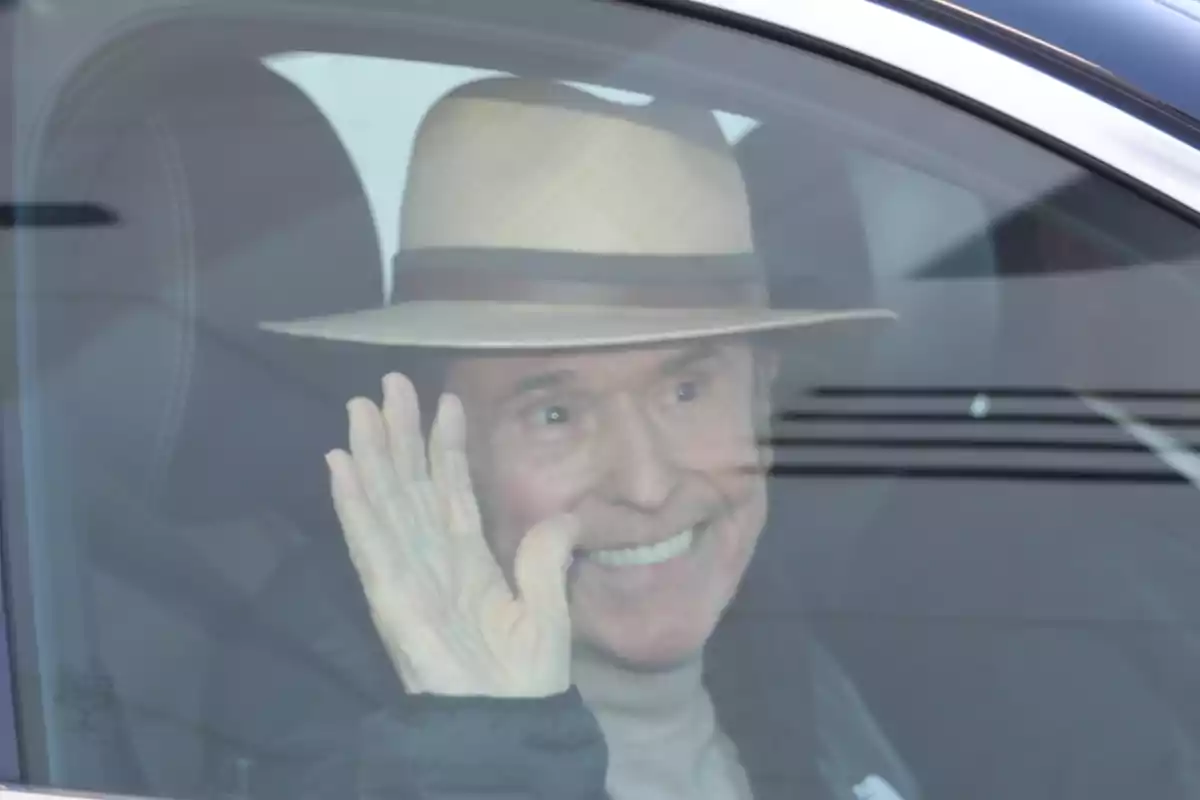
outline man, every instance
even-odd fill
[[[254,796],[472,797],[631,798],[916,797],[911,781],[830,659],[809,642],[796,603],[770,595],[746,578],[766,526],[769,396],[777,367],[766,337],[801,331],[887,317],[879,310],[813,311],[771,309],[764,274],[755,257],[742,177],[710,112],[616,105],[555,83],[507,78],[475,82],[442,98],[422,123],[411,162],[395,268],[397,304],[380,309],[264,325],[283,334],[396,348],[416,382],[397,372],[385,377],[382,408],[362,397],[349,403],[350,447],[329,453],[332,493],[355,576],[338,584],[336,564],[285,574],[270,616],[305,639],[305,657],[235,654],[227,670],[232,682],[224,727],[244,733],[270,755]]]

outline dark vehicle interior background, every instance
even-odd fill
[[[70,118],[48,143],[46,189],[112,208],[117,225],[56,234],[38,242],[33,331],[38,343],[39,409],[47,421],[38,450],[43,469],[70,502],[49,525],[63,534],[54,564],[59,678],[88,710],[89,720],[57,727],[61,762],[80,785],[167,794],[192,786],[204,736],[201,678],[214,640],[284,553],[314,534],[336,531],[336,519],[320,490],[326,483],[320,455],[343,434],[345,393],[369,391],[386,365],[361,354],[350,361],[335,352],[289,352],[289,342],[257,330],[259,320],[380,304],[382,294],[371,218],[356,174],[327,122],[298,90],[254,61],[234,60],[183,64],[168,74],[140,69],[116,79],[106,75],[94,93],[66,107]],[[98,724],[109,745],[132,746],[138,757],[125,762],[134,774],[107,774],[119,761],[95,754]],[[77,586],[76,598],[64,598],[62,586]]]
[[[926,98],[781,47],[748,48],[738,76],[706,85],[703,54],[744,46],[731,32],[657,20],[637,33],[581,15],[543,23],[561,42],[539,52],[471,28],[369,30],[353,24],[167,22],[113,46],[60,95],[38,159],[37,192],[104,208],[112,223],[30,234],[19,330],[33,359],[22,366],[22,402],[11,396],[4,423],[19,434],[24,475],[6,476],[6,504],[23,497],[29,531],[10,535],[9,555],[31,566],[12,586],[26,767],[35,782],[159,796],[208,797],[237,786],[240,760],[261,758],[271,745],[212,718],[210,672],[231,629],[252,629],[286,658],[322,665],[299,631],[254,625],[253,600],[277,572],[341,557],[321,454],[344,439],[344,403],[392,368],[387,351],[298,343],[259,331],[256,323],[383,303],[376,230],[357,170],[328,120],[303,92],[262,65],[265,55],[295,49],[469,63],[691,97],[762,121],[737,145],[753,206],[756,241],[786,303],[884,304],[901,315],[887,333],[829,345],[830,353],[787,353],[794,380],[777,400],[775,518],[787,518],[795,537],[775,543],[762,577],[800,586],[817,634],[853,677],[930,797],[1052,797],[1053,743],[1075,736],[1100,761],[1145,756],[1148,766],[1200,753],[1200,595],[1196,489],[1086,402],[1094,394],[1186,432],[1200,374],[1195,357],[1196,279],[1173,266],[1200,250],[1197,232],[1124,189]],[[955,192],[924,191],[897,171],[890,193],[864,190],[859,154],[869,150],[982,196],[991,222],[907,268],[884,270],[878,252],[902,250],[960,212]],[[571,41],[579,36],[634,51],[654,47],[697,72],[691,81]],[[953,166],[977,162],[984,174],[1020,163],[990,195]],[[1057,192],[1030,196],[1034,174],[1067,176]],[[1096,787],[1096,797],[1142,797],[1138,784]],[[898,139],[943,153],[943,163],[895,144]],[[1172,768],[1200,778],[1196,763]]]

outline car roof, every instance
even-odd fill
[[[1123,99],[1126,106],[1143,106],[1129,109],[1177,135],[1180,122],[1192,132],[1184,137],[1200,143],[1200,0],[876,0],[1006,50],[1043,68],[1057,62],[1056,74],[1115,99]]]

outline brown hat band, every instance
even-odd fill
[[[663,256],[589,254],[506,249],[441,249],[402,252],[394,258],[394,302],[429,301],[503,302],[560,305],[608,305],[677,308],[765,307],[767,298],[761,266],[752,254]]]

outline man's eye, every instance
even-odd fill
[[[551,426],[567,424],[570,420],[571,416],[570,411],[566,406],[560,405],[551,405],[540,408],[537,413],[537,421],[541,424]]]
[[[677,384],[675,390],[675,397],[676,401],[686,403],[697,399],[700,393],[700,386],[698,382],[694,380],[688,380]]]

